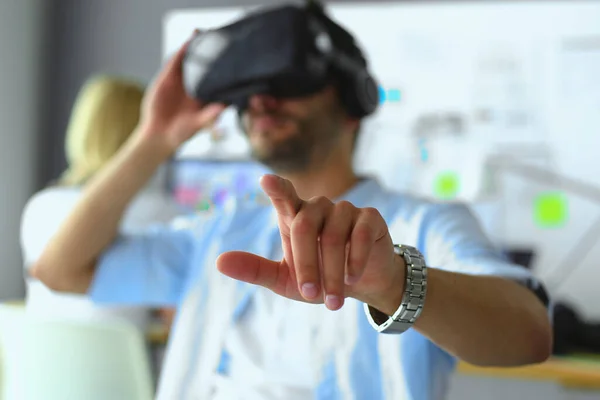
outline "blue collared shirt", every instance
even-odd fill
[[[215,259],[223,252],[233,250],[249,251],[269,258],[281,253],[281,244],[273,207],[239,203],[218,213],[197,215],[181,218],[166,226],[158,226],[145,233],[120,237],[102,256],[89,294],[96,302],[154,306],[176,306],[179,310],[168,347],[158,395],[162,399],[203,398],[201,394],[210,376],[225,364],[227,358],[236,356],[224,353],[219,338],[243,316],[252,300],[255,288],[251,285],[234,281],[216,272]],[[334,326],[330,334],[346,333],[346,343],[318,350],[319,382],[314,391],[315,399],[383,399],[434,400],[441,399],[446,391],[449,378],[455,366],[455,359],[416,331],[410,330],[401,335],[380,335],[371,328],[358,302],[349,299],[340,313],[340,325]],[[413,245],[423,253],[430,267],[470,274],[500,276],[515,280],[535,290],[540,286],[526,269],[509,263],[489,242],[467,207],[459,204],[437,204],[386,190],[374,180],[366,179],[349,191],[343,198],[358,207],[376,207],[388,224],[394,242]]]

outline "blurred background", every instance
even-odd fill
[[[332,1],[331,13],[359,38],[380,81],[381,109],[363,127],[356,163],[358,169],[378,176],[387,186],[440,201],[465,201],[472,206],[490,237],[516,262],[530,269],[546,283],[552,296],[574,312],[569,315],[590,328],[585,353],[600,352],[600,334],[591,329],[600,319],[600,175],[600,1],[474,1]],[[128,77],[147,85],[160,65],[197,28],[217,26],[233,20],[259,1],[243,0],[0,0],[0,122],[0,183],[2,190],[0,213],[0,300],[19,300],[25,296],[19,234],[22,209],[31,195],[58,177],[65,168],[64,139],[71,109],[81,85],[91,76],[98,73]],[[221,206],[233,195],[251,201],[264,201],[255,184],[263,169],[248,160],[246,146],[238,131],[233,113],[226,113],[212,133],[192,139],[166,168],[162,188],[184,210],[208,211]],[[560,397],[554,388],[510,380],[513,389],[505,388],[502,397],[600,398],[598,392],[583,393],[560,389]],[[495,377],[472,380],[453,395],[465,398],[494,398],[488,388],[485,397],[471,397],[476,384],[488,385]],[[260,1],[260,4],[280,4],[279,0]],[[198,181],[198,177],[211,175],[211,181]]]
[[[0,299],[20,298],[25,295],[18,238],[21,211],[30,196],[59,176],[66,166],[64,151],[64,138],[72,106],[81,87],[90,76],[99,73],[128,77],[147,84],[160,66],[162,57],[163,18],[169,11],[180,8],[228,6],[244,4],[240,1],[214,0],[205,1],[185,0],[83,0],[0,0],[0,49],[2,56],[0,63],[0,118],[5,126],[0,133],[0,182],[3,194],[0,210]],[[279,4],[275,0],[263,4]]]

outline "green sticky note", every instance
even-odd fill
[[[458,174],[452,171],[446,171],[439,174],[434,181],[434,192],[436,196],[442,199],[452,199],[456,197],[459,191],[460,185],[459,178]]]
[[[547,192],[537,196],[534,201],[534,222],[541,228],[555,228],[564,226],[568,219],[568,203],[567,198],[563,193],[557,192]]]
[[[205,200],[201,200],[196,206],[196,210],[199,211],[209,211],[212,207],[211,203],[209,201]]]

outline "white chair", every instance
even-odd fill
[[[138,330],[126,323],[106,323],[100,324],[44,319],[26,314],[22,308],[0,305],[0,400],[153,400],[153,385],[149,358],[142,335]]]

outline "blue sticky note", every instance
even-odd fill
[[[389,89],[387,93],[387,97],[389,102],[400,102],[401,98],[401,93],[399,89]]]
[[[382,87],[380,85],[379,90],[379,100],[380,104],[385,102],[386,100],[386,90]]]
[[[428,159],[429,154],[426,147],[425,146],[425,139],[421,138],[418,142],[418,146],[420,151],[421,161],[426,162]]]

